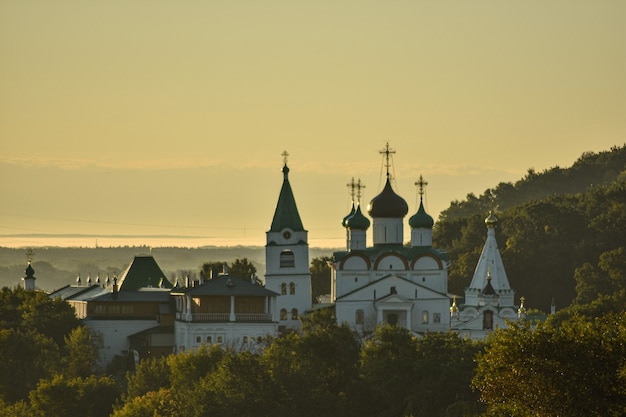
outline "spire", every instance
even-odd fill
[[[294,231],[304,231],[304,229],[296,204],[292,189],[291,188],[288,177],[289,169],[287,165],[287,158],[289,154],[286,151],[282,152],[284,165],[282,170],[283,174],[283,184],[280,192],[278,201],[270,230],[272,232],[279,232],[284,229],[288,228]]]
[[[495,227],[498,221],[492,211],[485,220],[487,231],[487,237],[485,242],[471,282],[468,289],[472,289],[476,291],[482,291],[485,287],[486,281],[488,278],[496,293],[501,295],[505,292],[512,293],[504,266],[498,247],[495,234]]]

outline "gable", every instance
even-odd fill
[[[382,299],[394,294],[398,297],[408,299],[433,299],[450,298],[445,294],[441,293],[413,282],[401,276],[389,274],[360,288],[356,289],[337,298],[337,301],[348,301]]]

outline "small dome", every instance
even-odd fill
[[[362,214],[359,204],[356,209],[355,213],[346,221],[346,227],[350,229],[359,230],[367,230],[370,225],[369,219]]]
[[[496,216],[494,215],[492,211],[490,211],[489,216],[485,219],[485,223],[487,226],[488,227],[495,227],[498,222],[498,220]]]
[[[429,229],[433,227],[434,221],[432,217],[426,213],[425,209],[424,209],[422,201],[420,201],[420,205],[418,210],[416,214],[412,216],[409,220],[409,225],[413,228],[425,228]]]
[[[25,274],[26,278],[33,278],[35,272],[31,265],[31,263],[29,262],[26,269],[25,270]]]
[[[408,206],[405,200],[393,191],[388,177],[384,188],[380,194],[379,194],[371,200],[368,206],[368,212],[372,218],[403,218],[408,212]]]
[[[351,210],[349,214],[343,218],[342,222],[342,226],[345,227],[347,227],[347,220],[355,214],[355,206],[353,201]]]

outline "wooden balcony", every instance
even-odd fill
[[[243,322],[272,322],[272,314],[268,313],[239,313],[234,315],[234,320],[231,320],[231,315],[228,313],[194,313],[192,316],[191,322],[205,323]],[[189,321],[187,315],[180,312],[176,314],[176,319],[180,321]]]

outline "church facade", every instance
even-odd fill
[[[505,328],[508,321],[514,321],[525,316],[525,311],[522,298],[519,308],[514,303],[515,291],[510,287],[504,265],[497,244],[495,231],[498,221],[494,214],[490,213],[485,222],[487,229],[487,236],[470,285],[466,288],[464,302],[457,306],[456,297],[450,309],[451,321],[451,329],[457,332],[462,336],[474,339],[483,339],[490,332],[498,328]]]
[[[370,201],[366,211],[374,221],[370,221],[362,212],[360,201],[353,201],[353,210],[344,219],[342,225],[347,229],[347,249],[333,253],[332,282],[337,322],[348,324],[356,333],[365,336],[373,331],[376,326],[383,323],[402,326],[417,334],[431,331],[442,332],[450,328],[450,299],[447,293],[448,270],[450,262],[445,251],[432,247],[432,229],[434,221],[424,210],[422,198],[416,213],[408,219],[411,230],[410,244],[404,245],[404,221],[409,209],[406,201],[393,191],[392,180],[389,171],[389,156],[392,152],[387,144],[385,151],[387,159],[387,178],[383,190]],[[419,190],[422,197],[425,183],[420,176]],[[371,226],[372,244],[368,245],[368,230]]]

